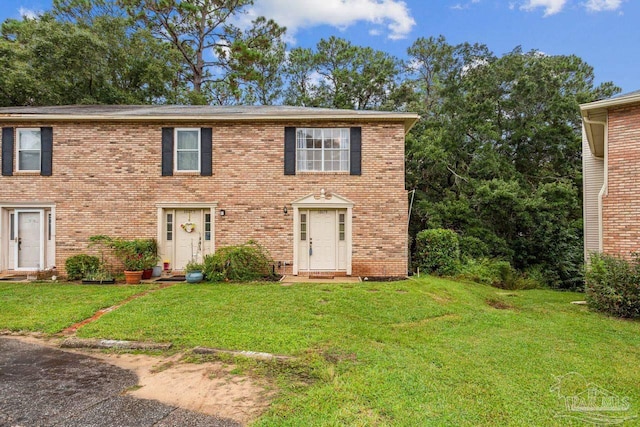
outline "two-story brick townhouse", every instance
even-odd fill
[[[629,257],[632,252],[640,252],[640,90],[607,99],[581,105],[581,110],[583,121],[583,174],[584,196],[584,233],[585,261],[591,252],[601,252]]]
[[[188,261],[216,251],[219,247],[255,240],[267,248],[282,273],[302,275],[318,271],[341,275],[404,276],[407,272],[407,236],[408,206],[404,180],[404,137],[418,118],[416,114],[286,107],[138,106],[61,106],[0,108],[2,138],[0,188],[0,271],[25,271],[56,267],[61,270],[67,257],[87,250],[89,236],[103,234],[127,238],[157,237],[162,263],[167,261],[172,269],[182,269]]]

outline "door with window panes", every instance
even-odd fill
[[[204,255],[211,253],[212,230],[210,209],[164,209],[164,223],[165,233],[164,240],[162,244],[162,252],[163,262],[169,262],[170,268],[174,270],[183,270],[190,261],[202,262]]]
[[[346,209],[310,209],[299,211],[299,220],[300,228],[298,232],[299,243],[298,248],[299,271],[335,271],[346,270],[347,256],[347,251],[345,235],[345,221]]]

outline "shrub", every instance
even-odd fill
[[[514,290],[532,289],[542,287],[542,284],[534,277],[530,277],[520,274],[517,270],[513,268],[509,262],[502,260],[496,260],[485,258],[479,259],[469,259],[466,263],[461,266],[459,277],[479,283],[490,285],[501,289]]]
[[[99,270],[101,263],[99,257],[85,254],[79,254],[69,257],[65,262],[65,268],[68,280],[77,280],[85,278],[88,274]]]
[[[473,258],[478,259],[487,256],[489,253],[489,249],[487,244],[480,239],[476,237],[472,236],[461,236],[459,239],[460,252],[463,257]]]
[[[441,275],[451,275],[456,273],[459,267],[460,256],[459,241],[458,235],[454,231],[445,229],[427,229],[418,233],[416,237],[416,264],[425,272]]]
[[[216,253],[204,256],[204,268],[203,272],[208,280],[217,281],[225,280],[242,281],[251,281],[271,277],[272,273],[273,260],[266,250],[254,241],[250,241],[242,245],[224,247],[217,249]]]
[[[619,317],[630,318],[640,318],[640,261],[637,256],[631,261],[609,255],[593,253],[585,274],[585,284],[586,298],[590,309]]]
[[[155,239],[132,239],[114,238],[103,235],[96,235],[89,238],[91,245],[99,245],[112,249],[115,256],[120,260],[123,265],[125,270],[132,271],[136,271],[150,269],[157,264],[158,260],[157,251],[157,243]]]

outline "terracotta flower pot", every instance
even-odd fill
[[[144,271],[128,271],[124,271],[125,276],[125,280],[126,284],[139,284],[141,280],[143,272]]]

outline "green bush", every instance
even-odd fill
[[[132,271],[139,271],[153,268],[158,263],[157,248],[157,241],[154,239],[131,239],[115,238],[103,235],[96,235],[89,238],[91,245],[100,245],[104,247],[112,249],[114,254],[122,263],[125,270]]]
[[[489,254],[489,250],[488,246],[485,242],[478,238],[473,236],[460,236],[459,241],[460,250],[462,258],[472,258],[476,259],[485,257]]]
[[[521,274],[511,266],[509,262],[502,260],[496,260],[485,258],[479,259],[469,259],[461,266],[459,277],[468,280],[493,286],[498,288],[510,290],[518,290],[539,288],[543,286],[536,278]]]
[[[88,274],[97,271],[100,267],[101,263],[99,257],[85,254],[80,254],[69,257],[65,262],[65,268],[68,280],[77,280],[86,278]]]
[[[273,275],[272,271],[273,261],[271,257],[265,249],[254,241],[250,241],[242,245],[224,247],[217,249],[215,253],[204,257],[204,268],[203,272],[207,279],[213,281],[231,280],[234,281],[250,281],[268,278]]]
[[[426,273],[433,273],[439,275],[452,275],[456,273],[459,267],[460,259],[459,237],[454,231],[445,229],[427,229],[418,233],[416,237],[416,263],[419,268]]]
[[[623,318],[640,318],[640,261],[637,256],[631,261],[609,255],[593,253],[585,273],[585,284],[586,298],[590,309]]]

